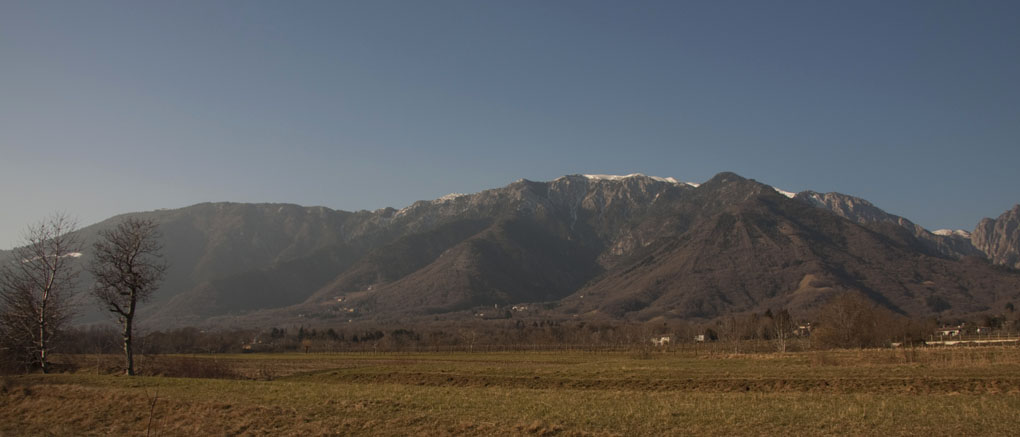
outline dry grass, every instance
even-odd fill
[[[163,376],[168,377],[191,378],[236,379],[242,376],[234,370],[234,366],[225,360],[209,357],[200,358],[196,357],[167,355],[169,356],[153,356],[141,361],[139,366],[140,374],[152,376]]]
[[[150,427],[153,435],[657,435],[670,434],[711,435],[795,434],[800,435],[1008,435],[1020,421],[1020,351],[1009,348],[974,349],[838,351],[710,357],[668,353],[634,354],[535,353],[282,355],[191,357],[187,360],[212,360],[231,369],[232,377],[256,378],[258,372],[271,372],[273,381],[246,379],[209,379],[99,375],[83,367],[77,374],[16,376],[0,382],[0,435],[143,435]]]

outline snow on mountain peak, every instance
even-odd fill
[[[777,192],[784,195],[785,196],[792,199],[796,196],[796,193],[783,190],[773,186],[772,188]]]
[[[590,180],[601,180],[618,181],[635,177],[647,177],[656,181],[688,186],[697,187],[699,184],[684,182],[672,177],[666,177],[648,176],[641,173],[632,173],[634,174],[622,175],[590,174],[581,175]]]
[[[971,236],[970,232],[963,230],[939,229],[931,232],[934,234],[941,236],[957,236],[969,239]]]
[[[442,201],[446,201],[453,200],[460,197],[466,196],[468,194],[460,193],[452,193],[445,195],[435,200]]]

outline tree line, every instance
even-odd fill
[[[796,319],[785,309],[728,316],[707,322],[693,322],[680,320],[647,322],[554,320],[542,319],[503,319],[424,323],[400,326],[366,323],[307,326],[297,325],[256,329],[204,330],[192,327],[146,333],[137,339],[137,350],[143,354],[243,353],[248,352],[273,353],[282,352],[333,353],[343,352],[514,351],[575,349],[597,351],[622,350],[688,350],[725,353],[755,353],[796,351],[810,349],[886,347],[892,343],[921,344],[938,325],[936,320],[914,320],[893,314],[860,295],[849,293],[833,299],[811,318],[811,323]],[[111,328],[80,328],[71,334],[79,340],[63,350],[70,353],[94,354],[115,352],[118,333]],[[652,339],[661,340],[663,336],[671,338],[667,344],[653,345]]]

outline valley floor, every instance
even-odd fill
[[[0,435],[603,435],[1012,435],[1020,421],[1020,349],[1014,347],[825,351],[755,355],[696,354],[673,352],[591,352],[219,355],[145,358],[140,365],[167,375],[179,373],[207,378],[159,376],[128,377],[107,373],[108,357],[64,357],[78,365],[76,372],[4,377],[0,392]]]

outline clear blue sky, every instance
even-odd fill
[[[0,0],[0,249],[12,246],[25,226],[58,209],[77,215],[84,226],[122,212],[179,207],[203,201],[286,202],[352,210],[404,205],[454,192],[476,192],[520,179],[549,180],[570,173],[642,173],[699,182],[726,170],[789,190],[837,191],[860,196],[931,229],[946,227],[972,229],[981,217],[998,215],[1020,201],[1020,1],[597,2],[593,1],[334,1],[322,2],[192,1],[142,2]]]

